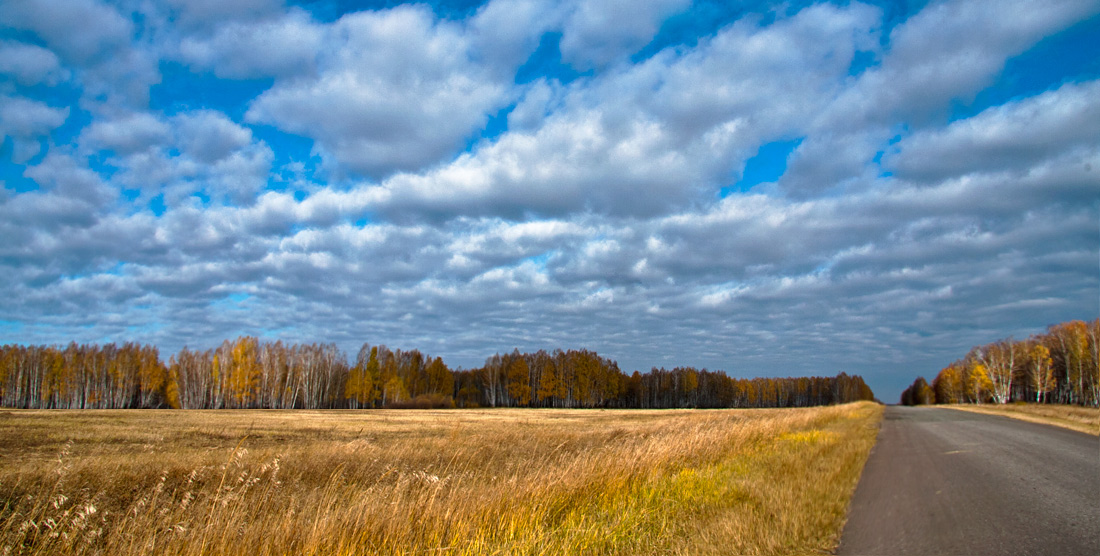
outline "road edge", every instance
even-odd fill
[[[1100,437],[1100,431],[1094,430],[1089,428],[1085,425],[1030,414],[1008,411],[999,411],[988,408],[984,406],[953,405],[942,405],[928,406],[933,407],[1003,417],[1039,424],[1051,426],[1082,433],[1095,437]]]

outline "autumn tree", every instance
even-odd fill
[[[1052,325],[1045,334],[1035,335],[1025,342],[1016,342],[1006,339],[972,349],[966,357],[942,369],[933,382],[938,401],[942,403],[984,403],[991,400],[1001,404],[1011,400],[1029,400],[1041,403],[1067,403],[1094,406],[1100,405],[1100,318],[1090,322],[1073,321]]]
[[[227,398],[226,402],[228,407],[243,408],[254,407],[253,403],[258,396],[261,374],[261,367],[258,360],[258,340],[253,337],[241,337],[231,344],[228,356],[229,362],[226,372],[227,392]]]
[[[614,361],[587,350],[500,354],[488,358],[484,368],[452,372],[440,357],[430,357],[418,351],[392,351],[383,346],[362,346],[352,367],[335,344],[287,344],[243,336],[210,350],[199,351],[184,347],[163,364],[155,347],[135,344],[70,345],[62,349],[50,346],[0,346],[0,405],[31,408],[126,408],[133,407],[226,408],[298,408],[307,409],[417,405],[416,395],[465,406],[646,407],[738,407],[843,403],[874,396],[861,378],[842,373],[834,377],[735,379],[722,372],[686,367],[625,375]]]
[[[901,400],[902,405],[907,405],[911,406],[918,405],[930,405],[936,403],[936,398],[934,390],[923,377],[919,377],[902,393]]]
[[[440,357],[435,357],[428,366],[426,371],[427,379],[427,393],[450,397],[454,395],[454,376],[450,369],[449,370]]]
[[[1041,402],[1043,396],[1053,389],[1054,381],[1052,362],[1049,349],[1040,342],[1034,341],[1028,352],[1028,363],[1027,367],[1030,385],[1035,390],[1035,402]]]
[[[371,407],[377,402],[381,395],[381,385],[380,366],[378,360],[378,348],[363,344],[358,354],[356,364],[349,372],[348,379],[345,386],[345,398],[349,400],[353,408],[357,409],[365,407]]]
[[[982,362],[991,387],[991,394],[996,404],[1003,404],[1009,402],[1015,373],[1016,363],[1021,351],[1018,344],[1011,339],[1006,339],[978,348],[976,354],[978,359]]]
[[[536,395],[538,401],[554,406],[556,402],[563,402],[568,393],[568,390],[559,373],[557,366],[552,358],[547,357],[541,375],[538,389]]]
[[[946,367],[933,379],[932,386],[937,403],[949,403],[954,404],[963,402],[965,389],[964,381],[965,365],[961,362],[956,361]]]
[[[531,400],[531,391],[529,371],[529,367],[526,361],[522,356],[518,356],[518,351],[517,356],[513,356],[508,363],[506,374],[507,386],[508,395],[517,406],[526,406],[530,404]]]

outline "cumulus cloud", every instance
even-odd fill
[[[1013,0],[1008,2],[979,1],[965,2],[934,2],[891,31],[888,49],[879,68],[864,73],[846,98],[837,103],[837,107],[845,111],[828,117],[861,118],[878,118],[889,121],[898,117],[919,120],[942,112],[951,100],[966,100],[991,83],[1009,57],[1017,55],[1043,37],[1098,11],[1094,3],[1080,0],[1062,0],[1055,2],[1042,2],[1034,0]]]
[[[14,0],[0,5],[0,24],[40,41],[67,66],[57,78],[71,76],[82,91],[83,107],[90,110],[143,108],[149,100],[149,88],[160,81],[158,54],[150,49],[145,31],[134,25],[133,14],[96,0],[77,0],[61,3],[42,0]],[[146,21],[151,28],[157,25],[155,16]]]
[[[487,70],[494,73],[505,74],[509,78],[514,70],[527,60],[537,47],[543,34],[560,26],[567,6],[561,3],[538,0],[493,0],[482,5],[467,26],[474,54],[479,61],[483,62]]]
[[[249,121],[270,123],[288,131],[314,137],[322,154],[333,163],[367,176],[378,177],[402,170],[418,170],[458,151],[467,137],[484,125],[489,113],[499,108],[508,98],[508,86],[494,81],[470,57],[470,41],[458,24],[437,20],[428,8],[400,6],[383,12],[360,12],[343,16],[330,31],[335,38],[320,55],[318,77],[278,83],[255,100],[248,111]]]
[[[176,17],[186,26],[210,25],[229,21],[250,20],[277,13],[284,4],[284,0],[166,0],[168,5]]]
[[[171,137],[171,129],[167,122],[149,113],[129,113],[112,119],[100,118],[84,129],[83,136],[85,146],[111,150],[120,155],[129,155],[167,144]]]
[[[846,181],[865,179],[868,164],[902,126],[920,127],[943,119],[953,102],[970,103],[977,93],[992,83],[1009,58],[1019,54],[1043,37],[1063,29],[1098,10],[1094,3],[1080,0],[1067,0],[1051,3],[1028,0],[1014,0],[1010,2],[934,2],[892,29],[879,64],[861,73],[853,85],[839,92],[835,100],[816,116],[811,128],[814,132],[793,153],[789,171],[780,182],[785,190],[794,195],[816,195]]]
[[[22,97],[12,97],[0,95],[0,136],[12,141],[13,149],[12,160],[17,163],[23,163],[28,161],[39,153],[41,141],[45,139],[48,133],[61,126],[69,115],[69,108],[55,108],[43,103]]]
[[[432,215],[458,214],[553,215],[582,211],[621,215],[654,215],[680,208],[701,198],[712,198],[764,141],[800,134],[800,128],[843,82],[859,36],[866,35],[875,22],[876,11],[862,6],[843,9],[820,5],[763,29],[748,21],[736,23],[689,52],[668,51],[634,67],[559,89],[543,80],[534,84],[510,118],[517,127],[494,141],[434,171],[396,175],[380,184],[378,208],[402,214],[418,211]]]
[[[224,159],[232,153],[245,147],[253,140],[251,131],[234,123],[223,114],[211,111],[199,111],[194,113],[184,114],[178,117],[178,143],[182,152],[201,162],[210,163]]]
[[[164,118],[146,112],[124,113],[114,118],[100,118],[85,129],[82,135],[82,146],[88,154],[103,152],[108,155],[107,162],[119,170],[114,177],[116,183],[131,189],[144,190],[145,200],[160,193],[170,206],[186,202],[194,193],[203,193],[216,201],[249,204],[269,181],[274,154],[267,144],[255,138],[251,130],[232,121],[223,113],[211,110],[195,110]]]
[[[9,27],[31,31],[41,38],[51,49],[60,53],[68,59],[83,63],[103,55],[107,52],[128,44],[132,33],[132,23],[115,9],[97,0],[78,0],[62,3],[45,0],[10,0],[0,6],[0,23]]]
[[[50,86],[55,85],[68,77],[69,72],[61,67],[59,58],[50,50],[37,46],[15,41],[0,41],[0,74],[5,74],[21,85],[27,86],[31,85],[42,84]]]
[[[566,19],[560,45],[563,61],[581,70],[601,68],[632,54],[648,43],[656,34],[662,22],[670,16],[683,10],[691,3],[687,0],[660,0],[652,2],[640,3],[627,0],[610,0],[602,2],[579,2],[574,6]]]
[[[1079,148],[1096,152],[1100,147],[1100,80],[1085,83],[1065,85],[1056,90],[989,109],[971,118],[954,122],[946,127],[924,130],[907,137],[893,147],[883,159],[883,165],[902,178],[933,181],[978,172],[1017,170],[1026,170],[1051,157]]]
[[[297,8],[280,17],[257,21],[231,21],[223,23],[208,37],[187,36],[183,38],[179,47],[180,58],[198,68],[212,69],[216,75],[227,78],[244,79],[274,76],[283,77],[313,72],[316,54],[322,49],[324,29],[310,19],[307,13]]]

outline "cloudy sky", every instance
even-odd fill
[[[206,348],[242,334],[304,342],[331,341],[352,354],[363,341],[438,354],[453,366],[473,367],[505,349],[589,348],[619,361],[625,371],[689,364],[747,377],[862,373],[882,400],[892,401],[918,373],[929,377],[977,343],[1038,333],[1054,322],[1100,316],[1100,2],[1089,0],[799,1],[639,0],[452,0],[429,3],[251,0],[3,0],[0,8],[0,343],[150,342],[166,356],[185,346]]]

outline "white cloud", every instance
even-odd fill
[[[565,118],[556,118],[532,135],[508,134],[495,143],[439,169],[422,175],[400,174],[383,182],[378,209],[397,214],[439,214],[504,215],[513,219],[528,214],[554,215],[587,210],[603,213],[655,213],[683,200],[682,189],[695,176],[654,123],[638,122],[625,129],[608,129],[597,112]]]
[[[238,20],[248,20],[273,14],[283,6],[284,0],[166,0],[171,9],[184,26],[211,25]]]
[[[622,215],[652,215],[673,211],[701,199],[711,199],[764,141],[800,134],[800,129],[844,82],[853,51],[875,23],[877,11],[861,6],[844,9],[819,5],[763,29],[748,21],[736,23],[688,52],[667,51],[635,67],[576,82],[562,91],[543,80],[533,84],[510,118],[517,128],[444,166],[421,174],[403,173],[382,182],[377,208],[400,215],[494,214],[517,218],[527,214],[556,215],[577,211]]]
[[[307,13],[299,9],[292,9],[283,17],[257,21],[231,21],[223,24],[209,37],[188,36],[183,38],[179,47],[180,56],[185,61],[200,68],[210,68],[220,77],[243,79],[273,76],[291,76],[311,73],[314,69],[316,57],[323,47],[324,29],[312,21]]]
[[[1061,0],[1053,2],[1042,0],[978,1],[934,2],[891,32],[890,45],[879,70],[866,72],[851,93],[863,97],[855,108],[855,118],[863,111],[870,117],[885,118],[898,117],[923,118],[943,111],[947,103],[953,99],[966,100],[991,83],[1009,57],[1019,54],[1042,37],[1063,28],[1100,9],[1092,2],[1085,0]]]
[[[116,118],[101,118],[94,121],[82,132],[82,143],[86,146],[93,146],[112,150],[121,155],[129,155],[168,144],[171,139],[171,130],[169,124],[155,115],[145,112],[124,114]]]
[[[158,52],[151,50],[147,41],[153,33],[143,26],[135,26],[133,12],[122,13],[113,6],[94,0],[75,0],[63,2],[44,0],[14,0],[0,4],[0,25],[31,33],[39,38],[49,50],[57,54],[65,67],[63,76],[72,77],[71,82],[81,91],[81,107],[92,112],[141,109],[148,104],[150,87],[160,81]],[[146,22],[151,29],[159,24],[150,13]]]
[[[37,46],[14,41],[0,41],[0,74],[8,74],[17,82],[25,86],[40,84],[52,86],[68,78],[69,72],[61,67],[58,57],[50,50]]]
[[[656,34],[662,22],[670,16],[687,8],[690,0],[660,0],[649,2],[638,2],[630,0],[607,0],[600,2],[579,2],[574,5],[564,24],[560,47],[563,61],[581,70],[601,69],[634,53],[647,44]]]
[[[488,115],[508,101],[508,85],[492,81],[492,75],[470,58],[470,40],[458,24],[436,20],[428,8],[403,6],[382,12],[362,12],[345,15],[332,28],[333,42],[320,56],[318,77],[280,82],[257,98],[249,108],[248,119],[314,138],[322,155],[332,164],[372,177],[384,176],[400,170],[417,170],[453,156],[461,149],[464,141],[486,123]]]
[[[490,72],[511,78],[511,73],[523,63],[535,50],[543,33],[560,26],[566,7],[560,3],[541,0],[492,0],[479,8],[467,27],[473,51],[479,62]]]
[[[1056,90],[989,109],[971,118],[955,122],[945,127],[924,130],[902,139],[883,159],[883,165],[902,178],[925,180],[942,180],[950,177],[985,171],[1025,170],[1051,157],[1082,147],[1094,151],[1100,148],[1100,80],[1079,84],[1068,84]]]
[[[25,170],[25,175],[34,180],[45,190],[64,196],[96,203],[103,203],[112,198],[114,193],[99,174],[86,167],[81,160],[71,155],[50,152],[41,162]]]
[[[1044,36],[1061,29],[1100,9],[1095,3],[1085,0],[996,0],[974,1],[934,2],[895,30],[890,37],[890,49],[883,63],[884,83],[877,87],[877,109],[888,111],[900,110],[919,114],[942,109],[945,101],[955,98],[967,98],[987,86],[1003,66],[1006,59],[1021,52]]]
[[[16,163],[24,163],[40,153],[40,141],[44,140],[49,133],[63,124],[69,115],[69,108],[53,108],[43,103],[22,97],[13,97],[0,95],[0,138],[9,138],[13,144],[12,160]]]
[[[162,193],[168,206],[186,203],[194,193],[203,192],[218,203],[228,202],[250,204],[271,178],[274,153],[268,145],[254,137],[251,130],[232,121],[223,113],[211,110],[196,110],[180,113],[170,118],[161,118],[148,112],[124,113],[115,118],[101,117],[86,128],[81,136],[82,148],[90,154],[102,150],[111,151],[106,161],[120,171],[112,177],[116,185],[143,190],[143,201]]]
[[[44,40],[50,48],[75,61],[85,62],[128,43],[132,33],[132,23],[111,7],[96,0],[69,0],[65,2],[57,2],[50,0],[6,0],[0,7],[0,23],[14,28],[32,31]]]
[[[182,114],[177,117],[177,143],[183,153],[202,163],[214,163],[247,146],[253,141],[251,131],[233,122],[221,112],[206,110]]]
[[[880,64],[861,73],[853,84],[839,93],[813,120],[810,137],[793,152],[790,168],[779,184],[789,193],[802,196],[818,194],[848,180],[861,180],[873,158],[898,131],[899,126],[923,127],[944,118],[953,102],[969,103],[983,89],[992,83],[1009,58],[1019,54],[1042,38],[1100,11],[1100,7],[1086,0],[1062,0],[1052,3],[1039,0],[968,0],[933,2],[892,30]]]

